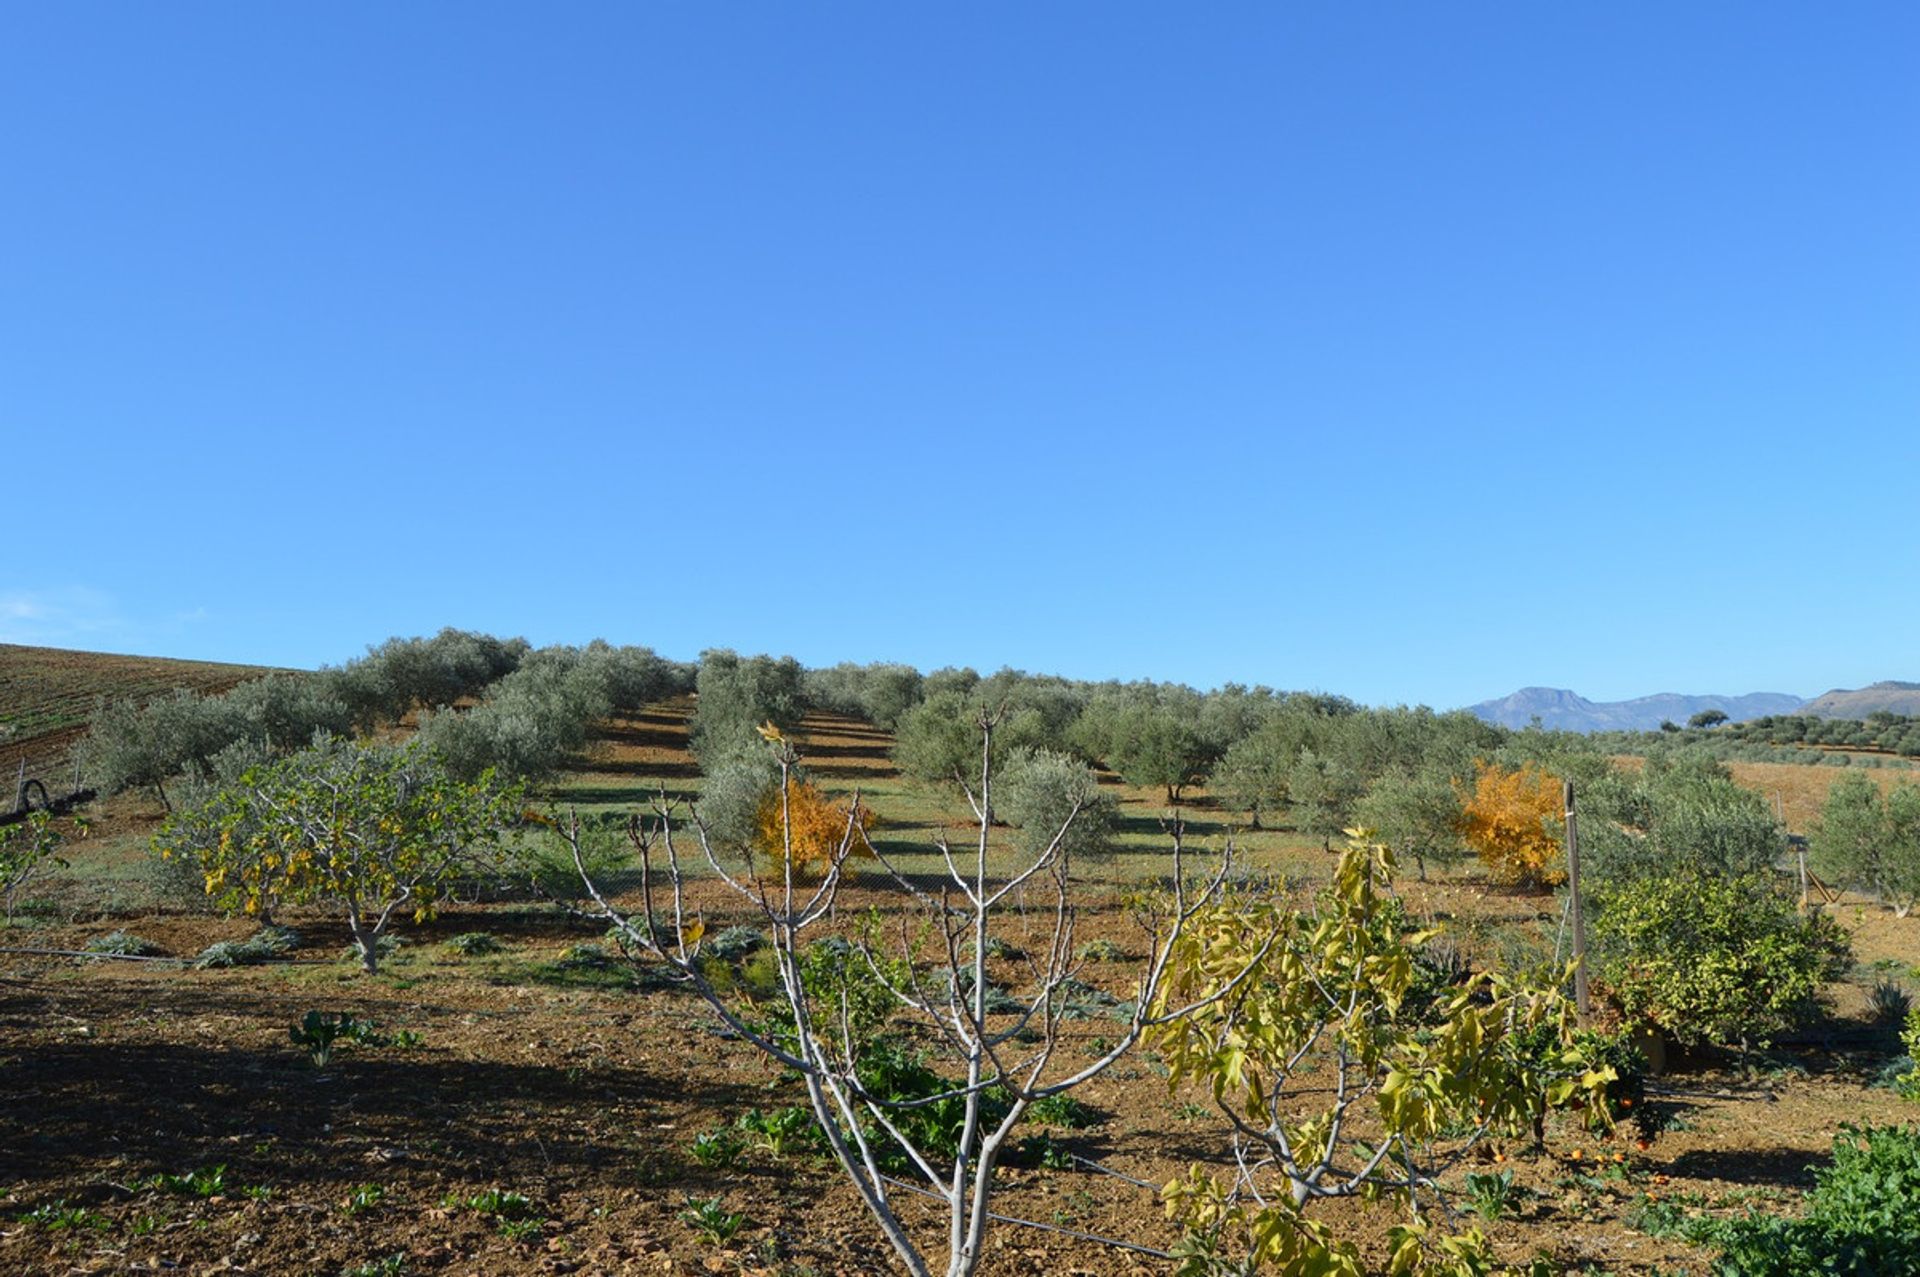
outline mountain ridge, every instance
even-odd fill
[[[1808,702],[1798,695],[1774,692],[1754,692],[1741,695],[1660,693],[1616,702],[1594,702],[1568,689],[1535,686],[1468,707],[1478,718],[1511,728],[1526,728],[1537,718],[1544,729],[1583,732],[1657,730],[1664,720],[1683,724],[1695,714],[1708,710],[1720,710],[1732,721],[1799,712]]]

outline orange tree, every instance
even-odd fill
[[[1531,762],[1515,770],[1482,762],[1470,793],[1464,793],[1460,833],[1495,877],[1503,883],[1531,889],[1562,882],[1565,874],[1558,868],[1562,841],[1553,826],[1563,814],[1563,793],[1560,781]]]
[[[841,852],[852,827],[855,831],[850,855],[870,856],[865,837],[878,823],[870,809],[856,799],[850,808],[836,804],[810,782],[789,776],[763,798],[757,810],[752,845],[755,852],[768,856],[774,864],[785,865],[790,850],[793,868],[798,872],[826,869]]]

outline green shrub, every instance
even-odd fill
[[[1863,1277],[1920,1273],[1920,1128],[1904,1126],[1860,1129],[1849,1126],[1833,1142],[1833,1166],[1820,1171],[1816,1187],[1807,1194],[1804,1213],[1796,1219],[1755,1213],[1726,1223],[1714,1240],[1723,1249],[1717,1270],[1726,1277],[1797,1277],[1813,1273],[1859,1274]]]
[[[1683,1043],[1738,1044],[1743,1051],[1808,1018],[1824,983],[1844,972],[1849,951],[1846,935],[1824,914],[1803,915],[1770,878],[1756,875],[1729,879],[1705,871],[1639,878],[1613,892],[1595,926],[1601,980],[1630,1020],[1651,1022]]]
[[[486,932],[468,932],[455,935],[446,942],[446,948],[462,956],[478,956],[500,952],[504,947],[497,938]]]

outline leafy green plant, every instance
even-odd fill
[[[164,951],[160,946],[139,936],[119,930],[92,938],[83,945],[84,952],[121,956],[146,957],[163,955]]]
[[[496,1223],[496,1233],[507,1240],[518,1242],[531,1240],[541,1235],[543,1228],[543,1221],[532,1218],[524,1219],[499,1219]]]
[[[737,1132],[726,1128],[720,1128],[701,1132],[695,1138],[691,1147],[692,1157],[703,1166],[718,1169],[730,1168],[737,1165],[745,1148],[745,1142]]]
[[[1889,1026],[1898,1026],[1903,1024],[1913,1009],[1912,997],[1900,983],[1883,979],[1875,983],[1868,992],[1868,1014],[1874,1024]]]
[[[744,1215],[727,1211],[719,1197],[696,1199],[690,1196],[686,1198],[687,1207],[679,1213],[678,1218],[689,1226],[702,1240],[715,1245],[724,1244],[732,1239],[746,1223]]]
[[[465,1199],[453,1198],[454,1204],[476,1213],[498,1219],[514,1220],[532,1218],[536,1213],[533,1202],[526,1196],[517,1192],[493,1188],[471,1195]]]
[[[62,1199],[16,1216],[20,1222],[50,1231],[109,1230],[112,1226],[112,1220],[83,1206],[71,1206]]]
[[[396,934],[388,933],[377,937],[373,943],[377,959],[383,962],[395,956],[404,945],[404,939]],[[361,946],[355,943],[350,943],[343,947],[338,956],[339,960],[345,962],[359,962],[364,960],[364,952]]]
[[[376,1183],[367,1183],[355,1187],[345,1200],[342,1209],[344,1214],[350,1217],[372,1209],[380,1205],[386,1195],[385,1187]]]
[[[1099,1119],[1090,1106],[1068,1094],[1062,1093],[1034,1101],[1028,1109],[1027,1116],[1036,1123],[1057,1126],[1069,1129],[1080,1129],[1094,1125]]]
[[[289,1036],[294,1045],[306,1051],[316,1069],[324,1069],[330,1063],[335,1042],[341,1039],[357,1040],[356,1031],[362,1027],[352,1016],[344,1013],[329,1014],[310,1009],[300,1022],[289,1029]]]
[[[1015,1150],[1016,1159],[1020,1164],[1033,1165],[1052,1170],[1071,1170],[1075,1160],[1069,1150],[1049,1133],[1043,1132],[1022,1140]]]
[[[1515,1199],[1515,1181],[1512,1169],[1499,1172],[1472,1172],[1464,1178],[1470,1206],[1481,1218],[1490,1222],[1496,1221],[1508,1212]]]
[[[197,1169],[181,1174],[157,1173],[145,1181],[146,1187],[177,1195],[207,1198],[226,1192],[226,1164],[217,1164],[210,1167]]]
[[[1920,1272],[1920,1128],[1903,1126],[1861,1129],[1847,1125],[1833,1143],[1833,1165],[1819,1172],[1816,1185],[1805,1197],[1805,1211],[1797,1218],[1755,1212],[1726,1222],[1713,1240],[1722,1250],[1719,1271],[1738,1277],[1794,1277],[1806,1273],[1905,1274]]]
[[[1097,938],[1081,945],[1076,951],[1076,957],[1084,961],[1124,961],[1130,956],[1116,942],[1106,938]]]
[[[792,1106],[770,1112],[752,1110],[736,1119],[738,1128],[752,1140],[755,1146],[777,1158],[784,1158],[789,1151],[816,1142],[817,1132],[811,1111],[803,1106]]]
[[[214,942],[195,957],[191,965],[198,969],[217,969],[260,964],[274,960],[299,947],[300,935],[288,927],[265,926],[246,940]]]
[[[341,910],[366,973],[377,974],[380,940],[403,911],[418,923],[430,919],[477,849],[495,840],[506,826],[517,823],[522,809],[518,789],[493,785],[490,774],[472,782],[456,778],[416,741],[398,748],[321,736],[312,747],[268,765],[251,769],[196,810],[175,814],[154,836],[153,845],[161,855],[196,859],[205,877],[206,891],[225,908],[259,916],[286,904],[329,904]]]
[[[409,1257],[407,1252],[399,1251],[377,1260],[369,1261],[353,1267],[341,1270],[341,1277],[400,1277],[405,1273]]]
[[[468,932],[455,935],[446,942],[445,947],[456,954],[467,957],[480,956],[500,952],[504,947],[497,938],[487,932]]]

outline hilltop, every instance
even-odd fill
[[[1805,703],[1796,712],[1804,715],[1836,719],[1863,720],[1874,712],[1887,712],[1909,717],[1920,716],[1920,682],[1879,681],[1861,689],[1833,689]]]

